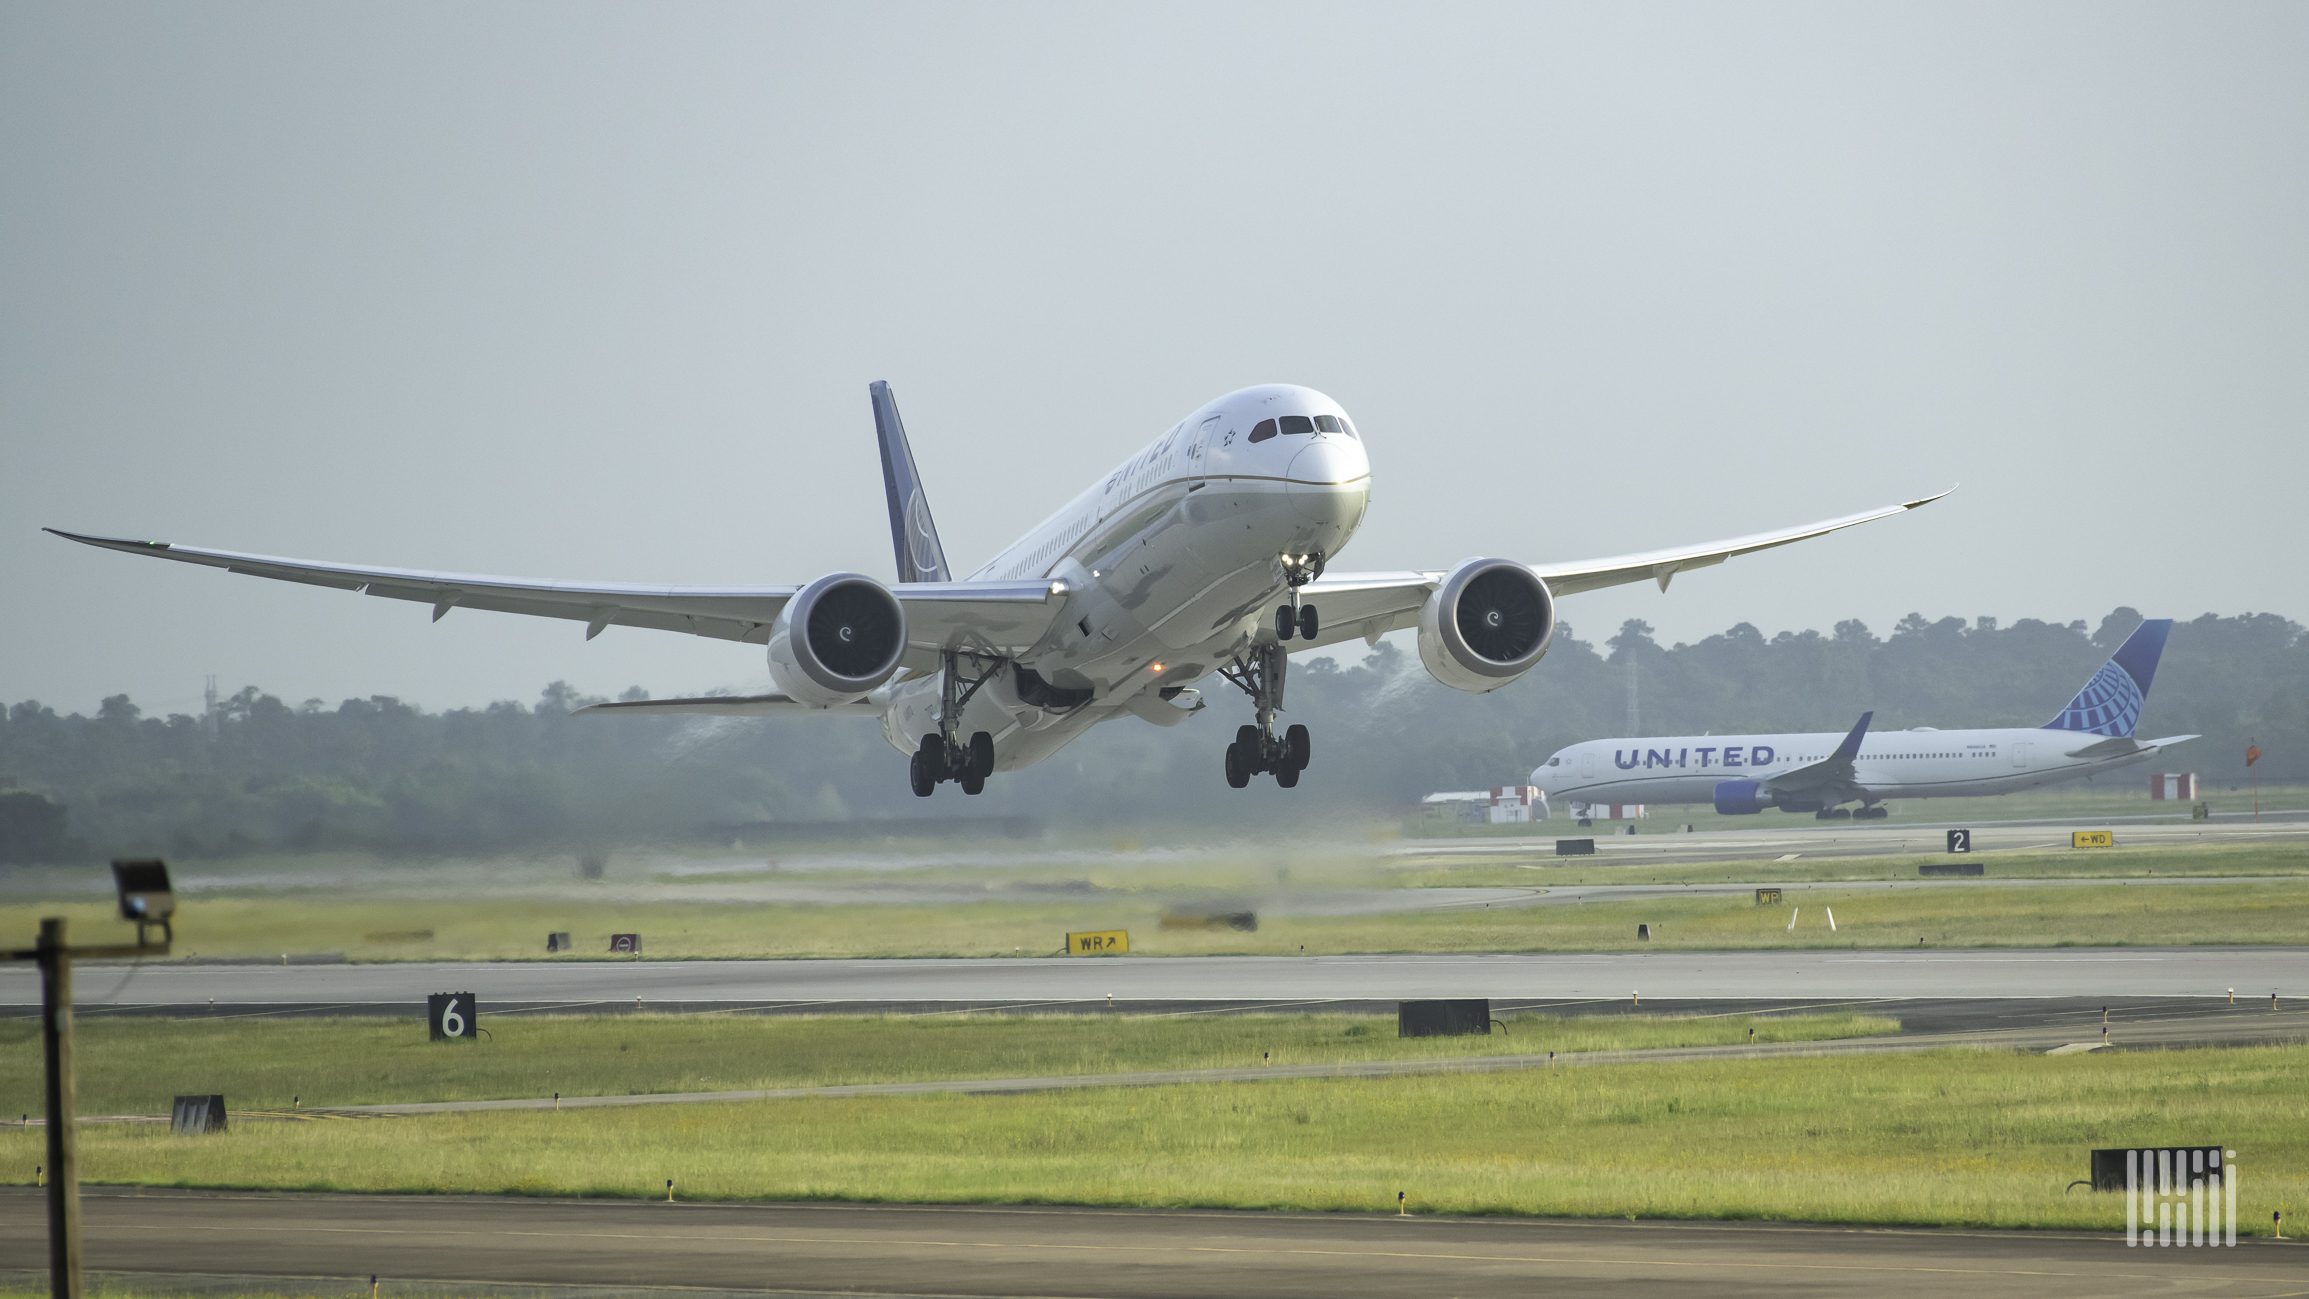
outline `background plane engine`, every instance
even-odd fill
[[[789,600],[773,624],[768,649],[769,671],[779,689],[793,699],[823,707],[854,702],[886,682],[897,671],[905,648],[907,624],[903,606],[885,586],[859,573],[835,573],[814,580]]]
[[[1553,598],[1544,582],[1526,565],[1505,560],[1469,558],[1454,568],[1421,609],[1418,642],[1421,659],[1435,680],[1461,691],[1483,694],[1514,682],[1535,666],[1546,652],[1555,624]]]

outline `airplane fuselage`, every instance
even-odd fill
[[[1273,640],[1272,612],[1291,595],[1285,557],[1335,557],[1351,539],[1368,506],[1369,464],[1360,435],[1339,405],[1311,388],[1271,384],[1238,391],[1209,403],[1166,431],[970,576],[972,580],[1047,580],[1065,590],[1066,607],[1042,642],[1013,660],[1049,689],[998,672],[966,705],[959,731],[993,736],[997,771],[1026,767],[1054,753],[1097,722],[1128,711],[1161,723],[1186,713],[1160,696],[1166,688],[1188,687],[1246,653],[1261,636]],[[894,681],[876,693],[888,742],[907,753],[938,731],[943,675],[935,672]]]
[[[1837,733],[1599,739],[1563,748],[1532,773],[1532,781],[1554,800],[1631,804],[1711,804],[1720,782],[1736,780],[1762,781],[1828,758],[1845,737]],[[2153,747],[2107,756],[2070,756],[2095,745],[2103,737],[2041,728],[1923,729],[1867,733],[1854,760],[1855,783],[1875,800],[1996,795],[2077,779],[2138,763],[2160,751]]]

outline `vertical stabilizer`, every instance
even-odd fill
[[[891,389],[885,381],[874,381],[869,388],[882,464],[899,581],[903,583],[943,582],[952,580]]]
[[[2116,737],[2131,737],[2141,712],[2172,622],[2169,618],[2144,621],[2093,676],[2075,698],[2043,728]]]

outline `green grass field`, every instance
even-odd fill
[[[1711,1017],[1506,1015],[1491,1036],[1400,1039],[1391,1018],[1370,1015],[1296,1014],[1251,1015],[589,1016],[490,1015],[483,1007],[490,1038],[471,1044],[431,1044],[420,1020],[394,1018],[80,1019],[75,1029],[81,1114],[163,1114],[175,1094],[224,1094],[233,1109],[287,1109],[298,1096],[307,1107],[564,1095],[617,1095],[995,1077],[1030,1077],[1182,1069],[1728,1044],[1749,1041],[1805,1041],[1898,1033],[1898,1020],[1855,1013]],[[0,1115],[42,1112],[41,1059],[32,1020],[0,1025]]]
[[[1500,1074],[1285,1081],[1015,1095],[833,1098],[577,1111],[462,1114],[363,1122],[241,1123],[225,1136],[181,1137],[152,1126],[90,1126],[80,1141],[86,1180],[97,1183],[430,1193],[459,1192],[643,1197],[661,1195],[666,1178],[689,1198],[1147,1205],[1377,1211],[1403,1190],[1415,1212],[1791,1220],[2119,1230],[2119,1197],[2065,1192],[2096,1147],[2222,1141],[2238,1151],[2240,1230],[2265,1230],[2271,1209],[2309,1202],[2309,1128],[2299,1117],[2309,1086],[2309,1047],[2051,1056],[1977,1052],[1543,1069]],[[0,1167],[28,1171],[41,1157],[41,1133],[0,1131]]]
[[[1638,923],[1653,925],[1652,949],[1955,946],[2286,944],[2309,942],[2309,878],[2252,884],[1981,886],[1955,882],[1928,889],[1871,889],[1864,883],[1806,893],[1790,902],[1807,910],[1792,932],[1787,908],[1756,907],[1746,896],[1263,919],[1257,931],[1161,929],[1167,905],[1158,899],[1120,898],[1073,903],[978,903],[920,906],[667,903],[565,904],[541,916],[537,903],[515,900],[333,902],[310,897],[203,898],[179,915],[178,955],[336,951],[363,960],[604,959],[610,932],[639,931],[651,959],[1052,955],[1068,930],[1127,928],[1133,955],[1330,954],[1397,952],[1570,952],[1633,949]],[[0,906],[0,933],[35,934],[39,915],[65,914],[75,942],[131,941],[134,933],[95,903]],[[548,959],[542,939],[548,926],[575,934],[577,955]],[[420,929],[433,933],[424,941],[390,937]],[[1829,931],[1821,907],[1834,908],[1838,930]]]

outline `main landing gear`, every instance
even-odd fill
[[[979,795],[995,766],[994,738],[986,731],[973,732],[966,742],[960,738],[959,726],[965,707],[983,685],[1006,666],[1006,660],[996,659],[975,677],[966,679],[960,674],[960,653],[948,649],[943,656],[939,733],[923,735],[920,746],[910,760],[909,779],[912,792],[919,797],[929,797],[939,783],[951,780],[960,784],[965,795]],[[971,656],[974,666],[982,661]]]
[[[1225,750],[1225,775],[1231,788],[1245,788],[1253,775],[1272,772],[1281,788],[1294,788],[1310,760],[1311,742],[1307,726],[1293,724],[1277,737],[1273,720],[1281,705],[1287,659],[1280,643],[1266,642],[1255,645],[1249,657],[1220,668],[1220,673],[1252,697],[1257,713],[1257,724],[1239,727],[1235,740]]]
[[[977,795],[983,791],[986,779],[992,772],[995,759],[993,739],[987,731],[974,732],[966,744],[950,745],[938,734],[923,735],[921,747],[910,760],[909,778],[913,792],[920,797],[930,797],[938,783],[949,780],[957,781],[966,795]]]

